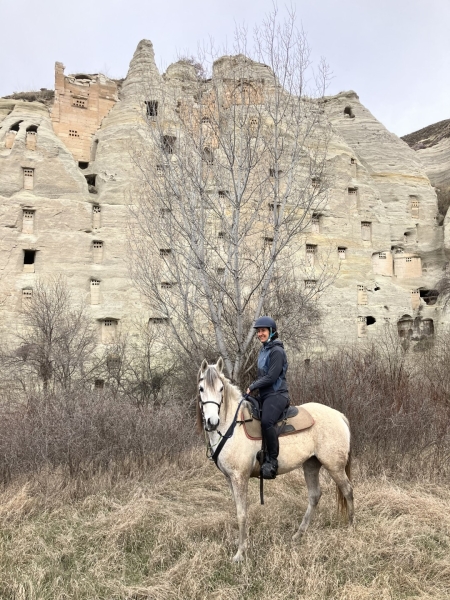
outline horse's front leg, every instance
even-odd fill
[[[241,474],[233,474],[228,477],[230,482],[236,507],[239,532],[239,537],[238,550],[233,559],[234,562],[241,562],[244,558],[247,547],[247,507],[248,485],[249,478],[245,475]]]

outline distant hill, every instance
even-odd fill
[[[438,199],[438,206],[440,214],[446,216],[450,203],[450,118],[428,126],[417,131],[401,137],[411,148],[415,150],[425,168],[428,177],[435,188]]]
[[[409,146],[415,150],[429,148],[436,145],[437,143],[446,138],[450,138],[450,119],[447,119],[428,126],[417,131],[401,137]]]

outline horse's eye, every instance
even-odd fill
[[[218,391],[223,392],[223,388],[224,390],[223,385],[220,390]]]
[[[200,386],[199,389],[200,392],[203,392],[204,390],[203,386]]]

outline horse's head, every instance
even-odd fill
[[[198,375],[198,381],[199,399],[197,409],[198,422],[203,424],[205,431],[212,431],[216,430],[220,423],[220,409],[222,405],[224,397],[224,379],[222,374],[223,368],[223,360],[221,356],[215,365],[208,365],[206,360],[203,361]]]

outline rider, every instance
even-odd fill
[[[287,359],[283,344],[278,338],[276,322],[268,316],[263,316],[256,320],[253,327],[259,340],[263,345],[258,356],[257,369],[257,379],[247,388],[247,395],[258,389],[262,408],[261,427],[266,449],[265,461],[260,470],[264,479],[274,479],[277,475],[279,446],[276,424],[280,419],[283,412],[290,403],[287,384],[285,377],[288,365]]]

